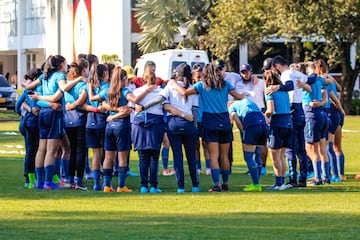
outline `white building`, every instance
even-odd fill
[[[137,42],[138,37],[138,33],[131,34],[132,22],[131,0],[11,0],[0,0],[0,74],[5,75],[8,71],[11,75],[18,71],[18,76],[22,76],[31,68],[40,66],[47,56],[58,54],[63,55],[69,63],[75,59],[78,53],[91,53],[96,54],[100,59],[103,54],[117,54],[122,61],[122,65],[131,65],[131,56],[132,42]],[[22,81],[22,77],[18,77],[18,82]]]

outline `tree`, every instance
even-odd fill
[[[152,52],[175,47],[174,37],[178,32],[178,27],[184,23],[189,27],[187,44],[191,45],[194,49],[198,49],[200,40],[205,35],[210,22],[206,16],[214,1],[210,0],[139,0],[137,6],[138,10],[136,14],[137,21],[142,29],[141,37],[138,45],[141,51],[145,53]]]
[[[317,41],[325,39],[326,46],[322,54],[327,59],[330,66],[341,65],[342,73],[341,84],[343,88],[342,101],[346,112],[350,111],[353,88],[360,69],[360,0],[353,1],[341,0],[322,0],[318,1],[310,0],[301,0],[297,1],[289,0],[278,1],[272,0],[265,1],[245,0],[241,1],[231,0],[221,0],[212,10],[210,19],[212,24],[209,30],[210,42],[210,48],[217,56],[227,59],[233,49],[234,49],[240,44],[247,42],[254,43],[263,41],[267,37],[282,37],[295,42],[295,46],[300,47],[301,41],[307,38]],[[350,49],[353,45],[356,50],[356,60],[351,64]]]

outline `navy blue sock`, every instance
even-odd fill
[[[53,182],[52,181],[54,174],[55,166],[53,165],[49,165],[45,167],[45,184],[49,184]]]
[[[61,162],[61,158],[55,158],[55,173],[60,179],[60,172]]]
[[[253,184],[259,184],[259,171],[258,166],[255,161],[254,159],[255,153],[253,152],[244,151],[243,154],[244,154],[244,158],[247,164],[247,166],[251,176]],[[260,166],[260,170],[261,172],[261,168]]]
[[[281,179],[281,185],[285,184],[285,177],[282,176]]]
[[[121,188],[125,186],[125,182],[127,175],[127,167],[118,167],[118,186]]]
[[[167,148],[163,147],[162,150],[161,154],[162,158],[163,169],[168,169],[168,165],[169,153],[169,148]]]
[[[333,147],[334,142],[329,142],[327,149],[328,157],[329,159],[331,172],[333,177],[338,177],[339,175],[337,166],[337,162],[335,153]]]
[[[321,175],[323,180],[329,179],[330,177],[329,178],[329,173],[330,167],[329,162],[321,162],[321,167],[322,175]]]
[[[343,175],[345,175],[344,170],[344,162],[345,164],[344,154],[342,153],[341,155],[337,156],[336,155],[337,160],[339,175],[345,176]]]
[[[261,155],[262,151],[262,147],[256,147],[255,152],[255,161],[257,165],[259,178],[260,179],[262,167]]]
[[[37,182],[42,183],[44,183],[44,167],[36,167],[35,170],[36,174]]]
[[[223,170],[221,171],[222,173],[222,179],[224,184],[227,184],[228,182],[229,177],[230,173],[230,170]]]
[[[100,182],[100,170],[93,170],[93,179],[94,177],[93,181],[94,179],[94,184],[98,184],[99,186]]]
[[[313,166],[315,178],[315,181],[320,181],[321,177],[321,163],[318,159],[317,161],[313,162]]]
[[[220,181],[220,169],[218,168],[214,169],[211,169],[211,174],[214,185],[219,185]]]
[[[111,185],[112,175],[113,169],[103,169],[104,183],[105,186],[110,187]]]
[[[282,185],[281,181],[282,182],[281,178],[283,177],[280,177],[276,176],[275,179],[275,184],[276,186],[280,186]]]
[[[207,170],[208,169],[210,169],[210,159],[206,159],[205,162]]]
[[[62,159],[63,168],[64,172],[64,175],[65,179],[69,179],[69,174],[70,176],[69,170],[70,160],[66,159]]]

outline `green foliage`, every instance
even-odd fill
[[[117,54],[113,54],[109,55],[105,54],[101,56],[101,59],[103,63],[108,63],[117,64],[121,63],[121,60],[120,60],[118,55]]]
[[[351,108],[350,115],[360,115],[360,100],[352,100],[351,104]]]
[[[209,22],[207,18],[207,14],[211,6],[213,1],[209,0],[183,0],[179,1],[173,0],[139,0],[137,6],[138,10],[136,14],[137,21],[142,29],[141,38],[138,44],[140,49],[145,53],[147,53],[175,47],[175,34],[178,34],[178,27],[184,23],[189,27],[187,44],[191,45],[194,49],[198,49],[200,47],[201,37],[206,34],[206,30],[209,26]]]

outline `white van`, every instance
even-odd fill
[[[208,57],[205,51],[197,50],[192,50],[170,49],[172,50],[167,50],[145,54],[138,59],[134,69],[136,76],[140,77],[143,75],[144,67],[146,61],[150,60],[155,62],[156,66],[156,76],[166,80],[170,79],[173,72],[181,63],[185,63],[192,66],[196,63],[200,63],[203,66],[209,63]]]

